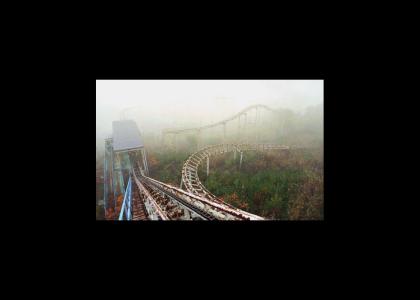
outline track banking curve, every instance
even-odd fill
[[[186,161],[183,166],[182,173],[182,181],[181,185],[184,184],[188,192],[211,200],[220,203],[225,203],[205,188],[199,179],[197,170],[199,166],[205,159],[209,159],[212,156],[235,151],[241,154],[245,151],[257,151],[280,150],[289,150],[288,146],[269,144],[220,144],[206,147],[192,154]]]

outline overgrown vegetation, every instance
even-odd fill
[[[232,157],[224,161],[222,156],[214,161],[209,175],[203,182],[207,188],[216,195],[221,197],[227,202],[251,212],[271,219],[292,220],[314,220],[323,218],[323,165],[322,158],[317,157],[309,151],[296,151],[285,153],[255,153],[249,152],[244,155],[242,169],[238,171],[238,163],[234,161]],[[199,178],[205,178],[205,174],[202,170]]]
[[[232,153],[210,158],[210,175],[206,177],[205,164],[197,171],[202,182],[211,192],[225,201],[237,207],[267,218],[285,220],[316,220],[323,219],[323,165],[322,148],[286,151],[280,153],[275,151],[267,153],[246,152],[243,157],[243,164],[239,171],[239,156],[235,160]],[[167,153],[149,154],[149,160],[153,161],[152,177],[165,182],[178,186],[181,179],[181,171],[183,163],[189,155]]]
[[[206,177],[205,164],[197,171],[202,182],[211,192],[225,201],[237,207],[267,218],[285,220],[316,220],[323,219],[324,184],[323,173],[323,118],[322,105],[307,108],[304,114],[297,114],[289,110],[284,110],[282,115],[272,120],[272,123],[261,130],[260,142],[271,142],[291,146],[297,146],[303,148],[282,152],[276,151],[260,153],[250,151],[244,154],[242,167],[239,171],[239,156],[235,162],[233,153],[211,158],[210,163],[210,175]],[[178,143],[178,150],[159,148],[149,151],[148,158],[151,176],[161,181],[179,186],[181,179],[181,172],[183,164],[190,154],[186,149],[193,149],[196,142],[193,136],[187,136],[184,143]],[[202,141],[206,144],[213,144],[221,142],[208,137]]]
[[[184,163],[188,157],[188,153],[178,153],[171,151],[158,151],[156,152],[149,152],[147,156],[148,161],[149,171],[151,177],[161,181],[175,186],[179,186],[181,179],[181,174],[182,168]]]

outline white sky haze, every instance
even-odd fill
[[[188,123],[201,123],[202,125],[228,117],[253,104],[264,104],[274,108],[286,108],[301,112],[306,107],[323,103],[323,80],[96,80],[96,118],[97,138],[102,138],[111,133],[112,121],[120,119],[121,111],[129,107],[136,107],[127,111],[126,116],[135,120],[141,130],[147,131],[160,130],[166,127],[180,127]]]

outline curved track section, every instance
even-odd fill
[[[211,200],[218,203],[223,203],[227,205],[206,189],[199,179],[197,171],[199,166],[205,159],[209,159],[212,156],[235,151],[241,153],[245,151],[257,151],[280,150],[289,150],[288,146],[269,144],[220,144],[218,145],[208,146],[192,154],[184,164],[182,171],[182,182],[185,186],[188,192]]]
[[[207,220],[264,220],[264,218],[249,213],[223,203],[218,203],[208,199],[185,191],[179,188],[169,185],[146,176],[140,175],[138,181],[144,185],[142,186],[148,186],[157,190],[178,203],[181,206],[187,209],[201,218]]]
[[[263,109],[276,113],[280,113],[280,112],[265,105],[257,104],[248,107],[236,114],[231,117],[218,122],[203,126],[199,127],[180,129],[167,129],[163,130],[163,134],[176,134],[188,132],[193,131],[199,131],[201,130],[219,126],[238,118],[242,115],[246,114],[249,111],[260,108]]]

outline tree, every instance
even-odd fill
[[[246,210],[248,208],[248,204],[244,201],[240,199],[236,192],[233,193],[233,194],[223,197],[223,200],[228,203],[240,209]]]
[[[292,220],[319,220],[323,219],[323,181],[321,177],[316,175],[312,175],[305,178],[305,180],[300,187],[296,197],[294,201],[289,204],[289,218]]]

